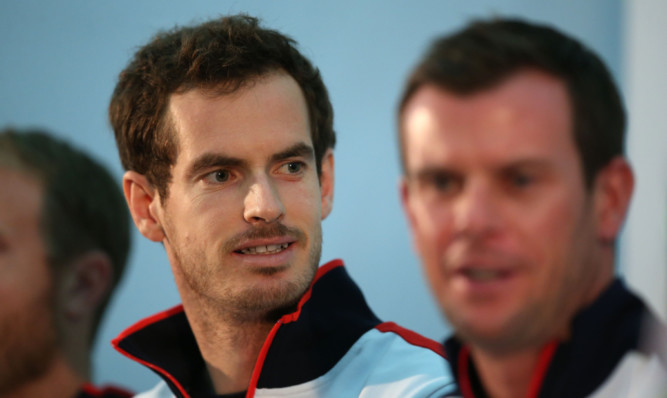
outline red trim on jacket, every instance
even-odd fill
[[[469,374],[470,350],[468,346],[464,345],[461,349],[459,353],[458,360],[458,366],[460,377],[459,383],[460,389],[464,398],[474,398],[474,394],[473,392]]]
[[[93,396],[99,396],[100,392],[98,388],[93,385],[89,383],[85,383],[81,386],[81,390],[87,394]]]
[[[91,397],[97,397],[101,398],[108,397],[113,397],[117,398],[126,397],[132,397],[134,394],[128,390],[119,387],[113,386],[96,387],[92,384],[87,382],[81,386],[81,392]]]
[[[181,312],[184,310],[182,305],[178,305],[167,310],[163,311],[139,321],[121,333],[119,336],[112,340],[112,346],[119,352],[125,356],[163,375],[173,383],[183,395],[185,397],[189,397],[185,390],[175,377],[162,368],[141,359],[122,349],[119,345],[120,341],[132,334],[152,324]]]
[[[118,346],[119,342],[127,337],[132,334],[154,323],[156,323],[162,320],[184,311],[182,303],[171,308],[155,314],[139,321],[134,324],[126,329],[122,332],[115,338],[111,342],[114,348],[119,349]]]
[[[297,306],[297,310],[291,313],[283,315],[280,320],[283,324],[290,323],[296,321],[299,317],[301,313],[301,309],[310,298],[311,297],[313,285],[324,275],[333,269],[339,267],[344,266],[344,263],[342,259],[335,259],[318,268],[314,277],[308,289],[301,298]]]
[[[324,275],[334,268],[344,266],[342,259],[335,259],[318,268],[314,278],[305,294],[301,298],[297,306],[297,310],[292,313],[286,314],[273,326],[266,339],[261,349],[252,374],[246,397],[250,398],[254,397],[257,384],[267,355],[272,342],[277,332],[281,325],[298,320],[303,306],[311,297],[313,285]]]
[[[250,398],[254,397],[255,392],[256,388],[267,354],[275,336],[278,330],[282,323],[282,318],[273,326],[266,339],[261,349],[255,364],[247,392],[246,398]]]
[[[382,332],[391,332],[397,334],[403,338],[404,340],[413,345],[429,349],[433,351],[444,358],[446,358],[444,347],[439,343],[423,336],[411,330],[402,327],[393,322],[385,322],[376,326],[376,329]]]
[[[539,394],[545,376],[557,347],[558,343],[554,341],[548,344],[541,350],[536,367],[531,378],[526,398],[537,398]],[[459,385],[464,398],[474,398],[475,396],[472,389],[472,385],[470,379],[469,367],[470,361],[470,349],[468,345],[464,345],[459,352],[458,363],[458,367],[460,370],[460,376]]]
[[[531,380],[527,397],[532,398],[537,398],[539,394],[545,376],[549,366],[557,347],[558,343],[554,341],[546,345],[541,351],[537,366]]]
[[[170,380],[178,389],[184,397],[188,398],[190,397],[187,393],[183,387],[177,380],[177,379],[164,369],[153,364],[140,359],[141,358],[136,357],[117,346],[115,346],[118,351],[125,356],[149,368],[162,375],[166,378]]]
[[[298,320],[303,306],[311,297],[313,285],[324,275],[333,269],[339,267],[344,266],[342,259],[335,259],[318,268],[309,288],[300,300],[297,306],[297,310],[291,313],[283,315],[279,321],[272,328],[263,345],[252,373],[248,391],[245,397],[252,398],[255,392],[257,383],[259,379],[265,359],[274,337],[281,325]],[[155,365],[137,358],[120,347],[120,341],[132,334],[152,324],[184,311],[182,304],[141,320],[122,332],[119,336],[112,340],[112,344],[115,349],[125,356],[163,375],[171,381],[178,389],[184,397],[190,397],[182,386],[175,377],[165,370]]]

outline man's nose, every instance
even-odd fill
[[[484,182],[470,182],[464,189],[456,204],[455,213],[455,222],[456,228],[459,233],[478,237],[495,232],[500,228],[502,215],[499,205],[500,198],[490,185]]]
[[[256,179],[249,188],[244,201],[244,218],[246,222],[251,223],[263,222],[268,223],[280,220],[283,216],[285,211],[283,204],[275,187],[267,176]]]

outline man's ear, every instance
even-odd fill
[[[328,149],[322,158],[320,179],[321,199],[321,205],[322,219],[325,219],[329,215],[332,210],[333,204],[334,182],[334,158],[332,149]]]
[[[418,231],[416,224],[416,220],[410,200],[410,189],[409,184],[404,174],[399,180],[398,185],[401,203],[408,225],[411,234],[412,246],[415,253],[419,253],[419,241],[417,233]]]
[[[632,170],[626,159],[620,156],[615,158],[599,172],[595,179],[594,192],[594,203],[598,234],[598,238],[605,242],[613,242],[616,238],[624,222],[634,188],[634,178]]]
[[[133,220],[136,226],[143,236],[155,242],[163,242],[164,234],[157,210],[160,205],[160,199],[155,188],[150,184],[145,176],[134,171],[127,171],[123,177],[123,191]]]
[[[409,201],[409,190],[408,183],[405,176],[401,176],[399,180],[398,185],[401,203],[408,222],[410,228],[414,231],[414,218],[411,207]]]
[[[111,287],[113,276],[113,270],[111,261],[108,255],[98,250],[94,250],[77,257],[67,268],[60,277],[59,285],[60,295],[60,300],[65,318],[70,321],[78,321],[94,315],[98,307],[107,296]]]

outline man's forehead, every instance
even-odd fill
[[[579,162],[572,131],[573,125],[568,93],[563,83],[550,75],[530,70],[514,76],[492,89],[469,95],[460,96],[432,85],[423,86],[406,105],[402,125],[406,168],[409,173],[416,173],[420,170],[444,167],[483,167],[489,170],[501,169],[521,164],[550,164],[554,167],[565,161]]]
[[[434,83],[426,83],[419,87],[405,105],[405,109],[417,107],[436,102],[441,108],[454,108],[458,110],[462,110],[511,100],[515,102],[519,99],[524,99],[528,105],[552,100],[564,100],[569,107],[571,101],[568,88],[563,80],[552,74],[537,69],[525,68],[510,74],[493,85],[469,92],[459,93]]]
[[[167,115],[173,116],[174,104],[180,104],[196,102],[199,105],[203,102],[213,102],[217,100],[224,99],[229,102],[232,102],[247,94],[255,88],[279,80],[284,82],[288,85],[295,87],[304,103],[305,103],[305,97],[299,84],[291,75],[280,69],[276,69],[260,75],[249,77],[241,81],[222,82],[209,85],[197,85],[177,90],[168,96],[166,110]]]
[[[307,147],[309,152],[313,152],[313,146],[308,115],[302,93],[298,85],[290,76],[283,74],[269,76],[232,94],[219,96],[204,90],[191,90],[171,98],[169,120],[178,149],[178,155],[174,166],[179,164],[189,168],[198,163],[210,163],[211,158],[223,163],[235,163],[263,161],[274,157],[281,152],[298,145]]]

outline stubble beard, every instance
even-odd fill
[[[308,264],[301,272],[294,274],[293,278],[276,281],[272,289],[262,289],[254,285],[239,286],[221,285],[220,278],[225,277],[219,270],[225,266],[219,262],[202,267],[206,260],[203,255],[188,255],[178,248],[171,246],[176,264],[187,286],[209,310],[213,310],[226,319],[236,322],[274,322],[283,315],[294,310],[300,299],[309,287],[317,270],[321,256],[322,238],[321,226],[319,224],[311,236],[311,245],[307,260]],[[298,245],[306,241],[306,235],[299,229],[286,227],[280,223],[268,227],[251,230],[230,239],[224,246],[222,253],[229,253],[231,248],[236,247],[238,241],[249,237],[255,239],[287,235],[296,236]],[[269,277],[283,270],[271,269],[243,270],[263,277]],[[299,267],[294,264],[289,264],[289,268]],[[198,254],[204,254],[203,250]]]
[[[485,352],[497,356],[502,356],[514,352],[518,352],[528,348],[539,346],[543,343],[539,340],[540,333],[536,333],[541,319],[539,305],[531,303],[507,317],[497,329],[497,333],[483,333],[476,326],[464,322],[455,309],[449,308],[445,309],[445,313],[456,332],[457,337],[464,342]]]
[[[476,319],[465,313],[466,309],[455,301],[441,298],[441,306],[444,314],[460,340],[493,355],[502,355],[523,350],[534,345],[541,345],[543,322],[545,315],[550,309],[544,309],[544,302],[538,297],[520,307],[516,308],[503,319],[498,320],[498,324],[492,327],[479,325]],[[459,262],[459,256],[463,253],[482,253],[486,256],[516,267],[521,268],[524,261],[519,257],[511,254],[493,250],[477,244],[473,244],[464,251],[454,254],[445,255],[440,261],[439,267],[444,270],[456,268],[452,265]]]
[[[11,316],[0,321],[0,396],[4,396],[41,377],[47,372],[55,359],[57,349],[58,335],[55,325],[54,316],[54,311],[52,307],[54,293],[50,287],[47,292],[33,301],[27,311],[16,312]]]
[[[499,356],[524,350],[539,349],[552,340],[563,341],[569,339],[571,323],[576,314],[589,303],[584,297],[589,289],[595,288],[592,282],[595,278],[595,273],[584,272],[594,266],[596,260],[595,253],[591,248],[596,244],[596,240],[589,224],[591,211],[585,206],[582,214],[574,225],[573,231],[591,231],[587,233],[571,233],[572,238],[563,250],[568,252],[561,261],[561,265],[569,267],[562,276],[553,279],[547,291],[540,292],[538,296],[527,299],[525,304],[506,317],[496,334],[482,333],[475,326],[463,321],[463,316],[454,305],[443,305],[443,311],[452,325],[460,339],[491,354]]]

